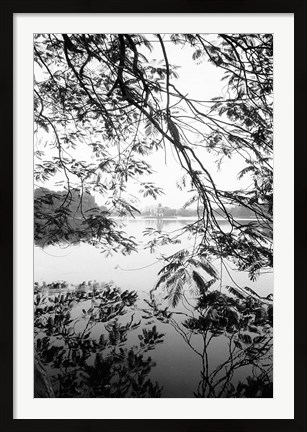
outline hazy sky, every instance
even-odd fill
[[[206,60],[200,64],[196,64],[192,57],[193,51],[187,47],[183,48],[182,46],[170,43],[168,35],[164,35],[164,41],[166,46],[169,63],[180,67],[177,71],[179,78],[174,82],[177,88],[184,94],[192,98],[200,100],[209,100],[214,97],[224,95],[224,89],[225,83],[221,82],[222,70],[214,66]],[[177,208],[182,206],[190,197],[188,190],[180,191],[176,185],[177,181],[184,173],[177,160],[171,147],[168,143],[166,149],[166,154],[161,150],[151,155],[147,160],[151,165],[155,173],[143,179],[155,183],[164,189],[165,195],[156,201],[150,197],[144,198],[137,193],[140,188],[139,184],[128,183],[128,189],[131,194],[140,199],[139,207],[160,203],[168,206]],[[236,176],[242,165],[242,160],[238,158],[225,159],[221,167],[220,171],[217,170],[214,157],[205,151],[198,153],[203,163],[211,174],[218,187],[225,189],[231,189],[250,186],[248,179],[243,179],[238,182]],[[153,52],[143,51],[149,61],[163,58],[163,54],[158,41],[153,38],[150,40],[153,46]],[[88,150],[84,146],[78,149],[76,153],[78,158],[88,160],[89,155]],[[45,184],[46,187],[57,190],[62,188],[54,184],[60,179],[56,176],[53,181]],[[100,205],[104,204],[105,198],[95,194],[96,202]],[[45,147],[45,154],[49,156],[53,153]],[[45,136],[42,141],[49,141],[49,136]],[[35,145],[41,146],[36,137]],[[93,164],[97,161],[92,160]]]
[[[169,40],[168,35],[164,37],[169,63],[181,67],[177,70],[179,77],[175,82],[176,87],[184,94],[196,99],[203,100],[210,100],[211,98],[224,95],[223,89],[226,83],[220,81],[223,75],[222,71],[207,61],[197,64],[192,58],[193,51],[187,47],[182,49],[182,46],[167,42]],[[165,194],[158,200],[161,204],[173,207],[181,207],[188,199],[190,195],[187,191],[181,191],[176,186],[176,182],[184,173],[171,149],[170,145],[167,146],[166,158],[162,150],[150,156],[149,160],[156,173],[147,178],[155,182],[158,186],[163,187]],[[237,177],[238,172],[242,166],[242,159],[238,157],[230,159],[226,158],[221,167],[220,171],[217,170],[214,157],[204,150],[200,155],[203,163],[212,175],[218,186],[224,189],[231,189],[248,186],[250,182],[244,178],[238,182]],[[158,46],[150,53],[146,52],[147,59],[154,58],[160,59],[163,55],[158,43],[152,41],[153,47]],[[155,204],[155,200],[148,198],[145,203]]]

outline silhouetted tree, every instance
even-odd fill
[[[239,270],[247,271],[253,281],[262,270],[273,266],[272,224],[273,220],[273,175],[272,168],[273,146],[273,36],[266,34],[223,34],[215,35],[193,34],[150,35],[132,34],[36,34],[34,40],[35,80],[34,96],[36,139],[46,145],[36,147],[35,183],[41,187],[53,181],[66,192],[59,195],[56,212],[48,214],[48,223],[39,224],[39,235],[41,239],[49,235],[50,242],[57,242],[75,236],[109,251],[118,251],[126,254],[138,250],[135,241],[118,226],[114,216],[135,216],[139,212],[129,191],[129,184],[136,181],[143,196],[159,197],[164,191],[145,177],[152,172],[149,155],[170,148],[185,174],[177,183],[179,189],[190,189],[192,196],[183,207],[196,206],[197,218],[172,235],[149,227],[143,234],[151,237],[145,246],[153,250],[162,245],[180,242],[180,235],[188,233],[195,237],[194,246],[164,257],[164,263],[153,291],[150,305],[158,315],[163,313],[154,303],[159,290],[164,292],[173,309],[185,298],[185,290],[194,286],[196,314],[185,321],[186,331],[199,334],[204,340],[205,347],[214,336],[223,334],[229,341],[230,357],[220,370],[226,372],[218,378],[207,366],[206,349],[200,355],[204,361],[202,380],[195,396],[208,397],[235,394],[239,397],[249,391],[243,384],[237,390],[231,387],[231,368],[243,366],[247,362],[260,370],[264,355],[270,356],[272,297],[263,298],[248,287],[230,286],[230,295],[208,289],[220,277],[211,260],[217,257],[227,272],[226,260],[231,260]],[[167,43],[189,49],[196,64],[207,61],[223,72],[224,92],[211,100],[198,100],[190,97],[177,85],[178,65],[170,64]],[[237,177],[250,176],[251,187],[238,190],[223,190],[217,186],[206,165],[205,152],[214,154],[219,168],[225,158],[240,157],[243,164]],[[54,194],[46,191],[35,197],[35,213],[46,220],[42,207],[55,200]],[[269,394],[272,383],[263,372],[250,378],[250,386],[256,395],[261,384]],[[92,209],[88,212],[83,211],[87,196],[97,193],[103,198],[107,210]],[[242,215],[252,215],[256,220],[248,223],[238,220],[238,206]],[[147,59],[153,48],[160,53],[160,60]],[[162,319],[169,320],[176,316],[166,308]],[[80,218],[78,226],[71,223],[77,207]],[[247,323],[246,311],[252,309]],[[50,237],[50,225],[55,229]],[[220,219],[228,221],[227,228]],[[172,326],[180,325],[173,319]]]
[[[154,363],[146,353],[158,344],[162,343],[164,335],[158,332],[155,326],[150,329],[143,328],[139,336],[140,344],[127,347],[128,334],[140,328],[141,321],[135,321],[133,310],[138,295],[134,292],[123,291],[110,284],[105,284],[102,289],[93,289],[87,292],[82,291],[51,294],[38,293],[35,297],[34,308],[35,355],[45,366],[56,397],[160,397],[162,389],[157,383],[153,383],[148,376]],[[83,309],[81,316],[73,316],[72,309],[76,306]],[[41,390],[40,381],[34,381],[36,387]],[[94,331],[99,325],[100,329],[97,336]],[[122,320],[126,314],[126,321]],[[36,287],[41,291],[41,287]]]
[[[187,97],[176,85],[178,66],[170,64],[164,35],[145,36],[140,34],[37,34],[34,41],[35,77],[35,120],[38,138],[45,140],[52,153],[37,151],[38,162],[35,171],[35,181],[41,184],[54,177],[65,188],[66,194],[60,207],[61,219],[66,217],[74,188],[80,190],[80,207],[87,192],[98,192],[104,197],[107,209],[120,215],[135,215],[138,211],[129,198],[129,181],[139,179],[141,193],[157,197],[163,191],[151,182],[142,181],[142,175],[152,172],[150,164],[143,157],[170,146],[186,174],[177,185],[182,188],[189,186],[194,194],[187,204],[196,203],[198,207],[198,221],[184,228],[199,238],[191,255],[199,256],[221,256],[231,258],[241,269],[249,271],[252,278],[256,277],[261,268],[272,267],[272,99],[273,37],[266,34],[229,34],[213,35],[191,34],[172,34],[167,36],[172,43],[189,49],[196,63],[208,61],[224,72],[225,96],[218,96],[208,102]],[[240,156],[244,166],[238,176],[251,175],[252,189],[230,191],[217,188],[200,152],[204,150],[215,154],[219,165],[225,157]],[[94,244],[128,253],[135,250],[135,243],[116,228],[114,221],[106,214],[84,215],[84,231],[90,232]],[[241,224],[227,209],[229,205],[251,210],[258,220],[257,224]],[[162,52],[160,60],[148,61],[146,56],[154,46]],[[93,161],[88,162],[78,155],[79,149],[85,149]],[[217,217],[226,218],[232,229],[225,231]]]

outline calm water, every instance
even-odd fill
[[[142,308],[145,304],[142,299],[147,298],[157,279],[157,273],[163,266],[163,262],[157,260],[161,253],[167,255],[183,248],[192,248],[195,240],[186,236],[180,244],[163,246],[158,253],[152,253],[147,249],[141,247],[151,238],[142,236],[143,230],[148,227],[157,228],[157,220],[151,219],[139,219],[126,222],[126,234],[135,236],[140,245],[140,252],[127,256],[116,254],[107,258],[102,254],[98,248],[85,244],[70,246],[50,246],[44,249],[38,247],[34,247],[34,280],[40,283],[44,281],[48,283],[60,280],[64,280],[71,284],[78,284],[84,281],[108,282],[112,281],[123,290],[136,290],[140,298],[138,305]],[[192,397],[200,378],[200,359],[169,324],[164,324],[157,321],[158,330],[165,333],[164,343],[157,346],[150,354],[156,364],[151,373],[152,380],[157,381],[164,387],[162,397]],[[261,295],[265,296],[273,292],[273,275],[269,273],[261,275],[256,283],[252,283],[245,272],[231,271],[231,275],[238,285],[249,286]],[[209,357],[213,369],[224,359],[228,349],[223,336],[222,336],[214,339],[210,345]],[[159,225],[163,232],[171,232],[179,229],[186,225],[186,220],[171,219],[163,221],[163,226]],[[222,275],[222,285],[234,285],[226,271]],[[129,336],[129,344],[137,343],[137,334],[141,332],[137,330],[136,334]],[[236,380],[245,376],[248,371],[243,369],[237,374]],[[194,343],[196,347],[203,341],[195,339]],[[220,281],[211,288],[219,289]],[[220,272],[220,263],[216,261],[216,267]],[[104,329],[97,327],[96,332]]]

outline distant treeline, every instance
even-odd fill
[[[34,190],[34,239],[36,244],[41,246],[65,241],[76,242],[84,239],[90,235],[89,224],[94,215],[100,213],[106,208],[101,208],[97,205],[93,196],[87,193],[81,194],[79,190],[73,189],[69,191],[55,191],[44,188],[38,188]]]
[[[165,206],[162,207],[163,211],[163,217],[198,217],[197,209],[192,209],[182,208],[176,209]],[[250,219],[255,217],[254,213],[248,209],[244,207],[233,207],[227,209],[230,214],[235,218]],[[141,212],[142,216],[151,216],[151,212],[150,209],[146,209]],[[217,219],[223,215],[216,213]],[[202,212],[202,208],[200,208],[199,213],[201,216]]]
[[[66,241],[73,242],[78,242],[82,240],[88,240],[96,236],[98,232],[108,232],[115,223],[112,217],[119,215],[109,210],[104,206],[98,206],[93,196],[88,193],[81,194],[81,190],[73,189],[69,191],[55,191],[44,188],[37,188],[34,192],[34,234],[35,243],[42,246]],[[177,209],[159,205],[163,212],[163,217],[198,217],[197,210],[184,208]],[[235,218],[249,219],[254,218],[254,213],[243,207],[233,207],[228,209],[229,213]],[[140,215],[144,217],[153,216],[155,213],[149,208],[140,211]],[[217,218],[223,215],[216,213]],[[202,214],[201,207],[198,214]]]
[[[255,213],[247,208],[242,206],[237,206],[239,207],[235,207],[229,208],[227,209],[230,214],[235,218],[241,219],[245,219],[255,218]]]
[[[162,206],[163,214],[164,217],[180,217],[178,216],[185,217],[189,217],[193,216],[197,217],[197,213],[196,209],[186,209],[184,208],[176,209],[165,206]],[[152,216],[152,213],[150,209],[146,209],[141,211],[141,215],[144,216]]]

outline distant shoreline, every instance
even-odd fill
[[[135,220],[186,220],[198,220],[197,216],[169,216],[165,217],[145,216],[136,216],[135,218],[129,217],[126,218],[114,217],[114,219],[119,219],[132,221]],[[240,218],[235,218],[234,216],[234,220],[239,221],[257,221],[257,219],[255,218],[250,218],[246,217]],[[216,218],[217,221],[229,221],[225,218]]]

